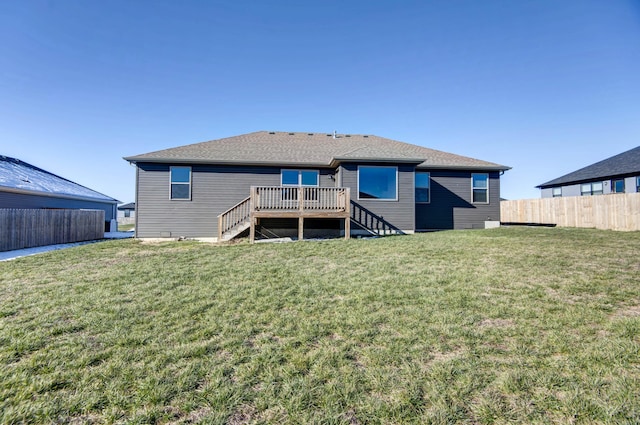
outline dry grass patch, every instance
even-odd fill
[[[625,307],[620,309],[615,312],[612,316],[616,318],[633,317],[640,317],[640,304],[638,305],[634,305]]]

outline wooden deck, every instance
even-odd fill
[[[339,218],[344,219],[345,239],[350,238],[350,188],[316,187],[253,186],[249,197],[220,215],[219,222],[218,240],[224,240],[225,236],[233,236],[249,228],[250,232],[250,243],[255,241],[255,226],[261,218],[298,218],[298,237],[301,241],[304,236],[304,218]]]

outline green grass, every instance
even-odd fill
[[[124,232],[129,231],[130,231],[135,228],[135,224],[118,224],[118,231]]]
[[[455,423],[482,424],[531,423],[640,423],[640,234],[576,229],[504,228],[485,231],[454,231],[382,239],[222,246],[185,242],[146,244],[132,240],[110,241],[0,263],[0,423],[214,423],[354,424]]]

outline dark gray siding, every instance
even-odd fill
[[[376,214],[382,217],[394,226],[404,231],[413,231],[415,222],[414,181],[414,166],[398,165],[398,201],[368,200],[358,200],[357,183],[357,169],[359,164],[352,163],[350,164],[342,164],[340,174],[340,178],[344,187],[350,187],[351,199]],[[363,165],[374,165],[395,166],[398,164],[377,164],[360,164]]]
[[[431,171],[431,198],[428,204],[416,203],[416,229],[421,230],[458,229],[484,228],[484,221],[489,220],[500,221],[500,184],[498,172],[489,172],[489,204],[473,204],[471,196],[471,172],[455,171],[421,170],[419,171]]]
[[[108,222],[114,218],[114,210],[116,207],[116,203],[107,203],[52,197],[53,196],[42,196],[9,192],[0,191],[0,208],[31,209],[51,208],[62,209],[86,209],[103,210],[105,213],[105,221]]]
[[[136,207],[137,213],[136,236],[143,238],[170,237],[217,237],[218,215],[250,196],[250,186],[280,186],[280,167],[249,167],[192,165],[192,185],[191,200],[170,200],[169,168],[171,164],[138,163],[138,174]],[[334,174],[333,170],[320,170],[320,187],[334,187],[336,182],[329,177]]]

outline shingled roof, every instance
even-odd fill
[[[537,186],[537,188],[545,188],[562,185],[571,184],[601,179],[605,179],[629,175],[640,174],[640,146],[593,164]]]
[[[135,202],[133,202],[129,203],[123,204],[117,207],[119,211],[120,210],[135,210]]]
[[[299,133],[259,131],[247,134],[167,149],[144,154],[126,157],[124,159],[131,162],[194,163],[219,164],[333,167],[339,163],[349,161],[414,163],[420,168],[443,169],[464,169],[509,170],[507,166],[431,149],[372,135],[362,135],[315,133]]]
[[[7,191],[39,194],[48,196],[86,200],[109,203],[118,203],[116,199],[110,197],[25,162],[15,158],[0,155],[0,191]]]

